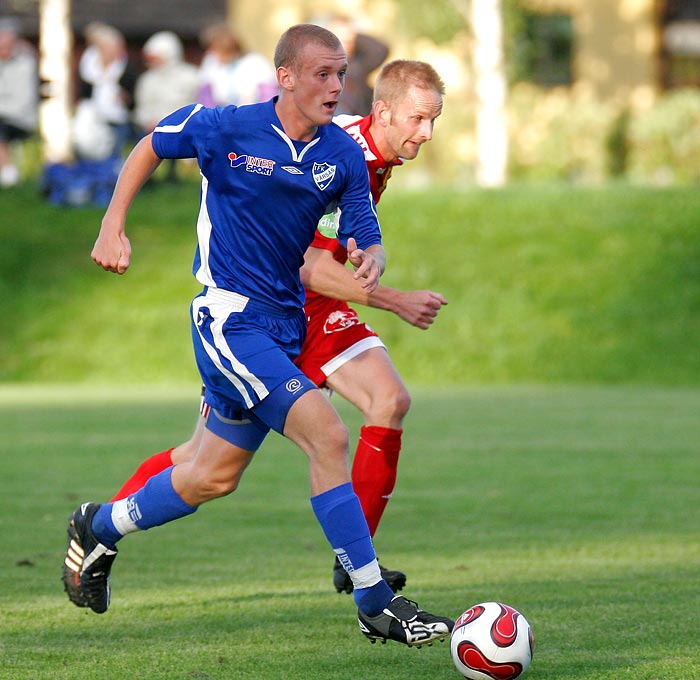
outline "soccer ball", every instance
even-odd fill
[[[512,607],[498,602],[486,602],[476,605],[464,612],[456,621],[451,637],[451,655],[457,670],[466,678],[473,680],[514,680],[527,670],[531,662],[534,646],[534,639],[531,627],[525,617]]]

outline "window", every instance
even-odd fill
[[[700,86],[700,0],[666,0],[662,3],[661,16],[661,85],[666,89]]]
[[[532,82],[544,86],[569,85],[573,82],[573,23],[571,15],[555,14],[544,15],[523,11],[519,17],[517,28],[512,38],[513,56],[510,63],[515,65],[511,72],[511,80]]]

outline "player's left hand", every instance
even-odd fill
[[[377,258],[372,254],[367,251],[357,248],[356,240],[353,238],[349,238],[347,244],[348,259],[355,269],[354,276],[355,280],[360,280],[362,288],[368,293],[374,291],[379,283],[379,279],[382,272],[382,268]]]

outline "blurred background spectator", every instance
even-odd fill
[[[14,18],[0,18],[0,187],[10,187],[20,182],[20,172],[13,159],[13,143],[27,138],[36,130],[38,119],[38,82],[36,53],[32,46],[20,39],[20,25]]]
[[[272,63],[260,54],[247,51],[231,28],[226,23],[220,22],[209,26],[202,32],[201,41],[206,50],[200,66],[200,84],[198,101],[207,106],[243,105],[267,100],[277,93],[276,71]]]
[[[146,71],[137,79],[134,96],[135,102],[134,119],[142,132],[151,132],[159,121],[168,114],[186,105],[196,101],[198,86],[198,70],[196,66],[185,61],[181,39],[174,32],[162,31],[154,34],[145,43],[142,50]]]
[[[92,158],[120,156],[126,144],[134,140],[135,133],[131,118],[134,102],[134,91],[140,69],[129,59],[124,37],[120,31],[113,27],[99,22],[92,22],[86,26],[84,33],[88,47],[80,58],[78,103],[74,125],[74,143],[79,157]]]
[[[359,31],[354,21],[344,15],[330,15],[317,18],[311,22],[327,28],[339,38],[345,49],[349,62],[345,85],[336,113],[367,115],[371,111],[373,96],[373,85],[370,81],[370,75],[380,67],[386,59],[389,53],[387,44],[369,35]]]
[[[161,31],[152,35],[145,43],[142,50],[146,71],[137,79],[134,96],[135,101],[134,120],[141,134],[146,134],[152,132],[157,123],[168,114],[197,100],[198,82],[198,67],[185,61],[182,40],[172,31]],[[175,159],[169,159],[166,180],[173,181],[177,180]]]

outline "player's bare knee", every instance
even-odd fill
[[[396,416],[403,418],[409,411],[411,404],[411,395],[407,388],[402,384],[401,384],[395,395],[394,402],[394,411]]]
[[[311,460],[317,459],[318,460],[322,459],[328,461],[335,460],[339,462],[347,460],[349,436],[348,429],[342,421],[338,420],[338,422],[329,427],[315,431],[307,446],[303,447]]]
[[[339,421],[325,431],[321,431],[316,438],[315,448],[328,453],[329,455],[344,456],[348,449],[349,435],[348,429],[342,421],[338,420]]]
[[[338,420],[334,427],[329,431],[329,437],[335,450],[342,451],[348,450],[347,449],[349,438],[349,431],[346,425],[342,421]]]
[[[228,495],[236,490],[242,476],[243,469],[219,468],[198,468],[196,464],[190,467],[185,483],[188,488],[187,495],[197,500],[198,504]]]
[[[411,397],[410,393],[402,383],[393,383],[390,388],[381,391],[373,395],[369,407],[368,412],[363,415],[370,421],[376,423],[393,423],[397,421],[401,421],[409,411],[411,404]]]
[[[212,478],[201,479],[196,486],[196,493],[204,502],[228,495],[235,491],[238,485],[239,479]]]

